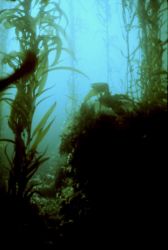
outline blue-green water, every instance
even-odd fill
[[[41,150],[48,148],[48,154],[54,155],[58,148],[60,141],[60,136],[69,119],[78,109],[90,89],[91,84],[95,82],[104,82],[109,84],[111,94],[121,93],[129,93],[135,98],[139,98],[141,90],[141,86],[135,82],[139,79],[138,68],[141,62],[142,53],[138,46],[140,46],[138,22],[137,15],[133,18],[129,34],[127,33],[126,29],[131,19],[131,10],[136,8],[137,1],[133,1],[129,11],[125,10],[125,17],[122,5],[122,1],[116,0],[110,1],[80,0],[62,0],[60,4],[62,11],[62,16],[57,23],[57,19],[51,20],[61,27],[58,31],[62,41],[62,52],[58,62],[55,66],[60,67],[71,67],[81,71],[85,75],[69,70],[53,70],[49,72],[46,81],[45,88],[53,87],[42,96],[50,96],[46,100],[39,105],[36,110],[33,119],[32,128],[35,127],[48,108],[55,102],[58,103],[50,118],[55,120],[45,138],[38,148]],[[3,39],[1,40],[2,52],[10,54],[11,52],[20,50],[19,43],[16,39],[14,24],[10,29],[1,28],[3,35]],[[30,9],[31,15],[34,19],[39,16],[38,22],[36,26],[36,35],[37,37],[46,33],[53,35],[52,25],[44,29],[39,27],[40,23],[40,12],[42,18],[42,13],[40,10],[40,1],[31,1],[33,7]],[[2,112],[3,120],[2,137],[12,138],[12,134],[7,125],[7,120],[9,115],[10,109],[9,105],[3,104]],[[2,1],[2,8],[13,8],[18,3]],[[160,35],[163,41],[165,38],[166,25],[163,24]],[[2,75],[11,72],[11,67],[4,65]],[[49,62],[54,61],[54,52],[49,54]],[[133,61],[129,69],[128,64],[128,50],[131,56],[129,60]],[[163,53],[163,60],[164,68],[166,68],[166,53]],[[53,8],[51,3],[48,1],[46,11]],[[9,93],[15,93],[15,90],[10,90]],[[128,49],[127,39],[130,44]],[[136,55],[132,54],[137,50]]]
[[[118,93],[124,93],[128,90],[125,82],[126,74],[126,60],[123,56],[126,50],[126,46],[123,35],[124,30],[124,26],[122,18],[121,1],[107,1],[103,2],[99,1],[81,1],[75,0],[73,1],[62,1],[61,6],[67,16],[68,22],[67,24],[63,17],[60,24],[65,30],[66,34],[66,40],[63,36],[63,47],[68,48],[74,56],[73,57],[64,51],[62,54],[58,66],[69,66],[78,69],[89,77],[86,77],[74,72],[63,70],[53,71],[48,74],[46,88],[53,86],[53,88],[45,95],[52,95],[47,100],[40,104],[35,113],[33,125],[37,122],[51,104],[55,101],[57,102],[57,106],[53,115],[56,119],[53,125],[43,143],[44,147],[48,146],[50,152],[55,153],[59,139],[60,134],[67,121],[67,118],[73,114],[74,110],[77,110],[80,104],[89,90],[91,83],[98,82],[105,82],[109,83],[110,89],[113,94]],[[19,45],[15,38],[14,29],[10,30],[2,30],[7,34],[7,38],[0,43],[4,44],[5,52],[8,53],[15,50],[19,50]],[[131,35],[130,40],[131,44],[130,45],[132,51],[137,47],[137,29]],[[38,6],[32,9],[32,16],[36,16],[39,11]],[[15,6],[15,3],[8,3],[8,7]],[[5,135],[10,136],[9,131],[5,129]],[[52,61],[53,56],[51,53],[50,60]],[[4,72],[7,70],[4,67]],[[107,12],[106,8],[108,8],[108,14]]]

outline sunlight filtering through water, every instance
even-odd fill
[[[31,4],[31,13],[32,19],[36,24],[36,37],[48,34],[48,40],[50,36],[57,35],[61,37],[61,55],[58,60],[56,67],[60,69],[49,70],[46,80],[46,88],[51,88],[40,99],[47,97],[45,101],[40,103],[36,110],[32,125],[34,129],[39,121],[39,120],[54,102],[57,102],[56,109],[50,118],[55,120],[49,132],[41,146],[42,149],[48,147],[49,152],[55,152],[60,140],[60,135],[67,121],[78,109],[80,105],[89,91],[92,83],[99,82],[108,83],[111,94],[131,93],[134,98],[139,97],[138,89],[138,85],[132,84],[139,78],[138,71],[142,56],[140,50],[133,56],[139,46],[138,35],[139,37],[138,22],[138,16],[133,17],[133,25],[129,31],[129,21],[131,17],[131,12],[127,11],[123,12],[122,1],[116,0],[111,1],[89,0],[62,0],[59,7],[59,1],[52,2],[48,4],[44,11],[39,1],[33,0]],[[20,50],[18,41],[15,38],[15,30],[13,28],[6,31],[8,36],[7,40],[8,46],[4,47],[7,53]],[[51,64],[55,61],[56,54],[52,49],[48,59],[52,69],[56,66]],[[55,18],[54,22],[49,20],[49,15],[47,15],[47,11]],[[49,26],[42,22],[44,16],[49,23]],[[130,9],[134,10],[137,2],[135,0]],[[5,113],[9,113],[9,106],[4,106]],[[4,2],[5,6],[15,7],[15,2],[10,5]],[[42,48],[45,42],[39,43],[39,51]],[[57,25],[57,29],[53,30],[53,25]],[[9,130],[6,130],[5,134],[9,134]],[[128,59],[128,53],[132,56]],[[60,46],[58,43],[57,50]],[[57,10],[53,9],[57,6]],[[51,142],[53,137],[55,140]],[[130,59],[130,64],[127,63]],[[9,93],[12,93],[12,88]]]

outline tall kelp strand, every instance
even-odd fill
[[[6,138],[2,138],[1,141],[9,142],[13,144],[14,150],[13,156],[7,158],[10,165],[8,189],[10,195],[21,199],[32,193],[26,191],[26,187],[29,181],[38,169],[48,158],[44,151],[39,149],[41,143],[53,124],[55,120],[53,116],[56,106],[56,101],[51,104],[38,120],[35,125],[33,123],[37,107],[48,98],[42,96],[49,88],[45,89],[48,73],[51,70],[57,69],[62,50],[62,37],[64,33],[63,28],[58,23],[61,17],[65,16],[58,3],[40,1],[16,1],[14,7],[9,9],[5,9],[1,11],[0,20],[4,27],[15,31],[15,36],[19,46],[18,50],[4,55],[3,62],[13,69],[14,73],[8,77],[1,80],[1,90],[5,90],[8,85],[14,83],[16,87],[16,94],[13,99],[6,97],[1,99],[10,104],[11,109],[8,121],[8,125],[12,132],[14,139]],[[51,64],[50,53],[54,56]]]

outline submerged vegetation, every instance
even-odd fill
[[[164,6],[165,1],[151,1],[145,2],[138,1],[137,9],[137,13],[139,21],[140,31],[140,42],[142,53],[142,59],[140,69],[140,85],[142,89],[143,97],[142,95],[143,101],[154,103],[158,102],[158,104],[165,105],[167,101],[167,94],[166,90],[167,86],[168,74],[167,70],[163,68],[163,59],[164,61],[163,54],[165,53],[167,42],[168,44],[168,38],[162,38],[160,33],[162,29],[164,24],[162,18],[162,13]]]
[[[62,49],[62,39],[61,37],[64,33],[63,28],[58,24],[58,20],[65,14],[56,3],[51,3],[52,11],[46,10],[47,6],[47,2],[37,1],[32,5],[31,1],[18,1],[18,4],[12,9],[2,11],[0,19],[6,29],[14,28],[17,41],[19,42],[20,51],[14,51],[9,54],[4,56],[3,62],[9,65],[14,71],[21,64],[23,56],[29,51],[35,54],[38,59],[38,64],[36,69],[32,75],[27,77],[26,76],[28,69],[23,72],[23,76],[16,84],[17,92],[14,99],[4,97],[2,100],[6,101],[11,106],[11,110],[8,122],[8,124],[14,135],[14,141],[10,140],[14,145],[14,155],[11,160],[6,151],[5,152],[10,164],[10,170],[8,188],[10,195],[22,198],[30,193],[31,190],[26,190],[27,183],[44,161],[48,159],[44,153],[39,153],[37,149],[38,146],[45,136],[53,123],[54,120],[48,121],[56,106],[55,102],[47,111],[32,132],[32,122],[37,106],[47,98],[42,97],[47,90],[45,87],[48,73],[54,66],[58,64]],[[35,6],[39,4],[39,12],[36,17],[31,16],[32,9],[37,7]],[[50,53],[54,53],[55,55],[54,61],[50,64],[49,59]]]
[[[7,158],[9,167],[8,182],[4,184],[7,191],[5,195],[4,206],[13,207],[11,212],[18,221],[23,219],[21,223],[25,224],[26,216],[29,216],[30,199],[33,193],[33,188],[38,184],[30,185],[29,183],[31,179],[43,162],[47,161],[48,157],[44,152],[39,152],[38,147],[49,130],[54,121],[49,118],[54,111],[57,103],[53,103],[48,109],[34,129],[32,129],[33,118],[35,114],[37,106],[47,98],[42,96],[48,89],[45,88],[48,72],[52,70],[57,70],[57,68],[63,47],[62,44],[62,37],[65,36],[64,28],[59,25],[59,20],[63,17],[67,18],[58,3],[51,2],[52,9],[47,10],[48,3],[44,1],[35,1],[33,4],[32,1],[17,1],[16,6],[12,9],[5,9],[1,11],[0,21],[6,29],[12,29],[14,28],[20,51],[13,51],[9,54],[4,54],[3,63],[9,65],[15,72],[12,76],[1,81],[1,87],[5,88],[9,84],[16,83],[16,95],[12,98],[8,97],[8,93],[3,94],[1,100],[10,105],[10,113],[8,121],[8,127],[13,131],[14,138],[1,138],[1,142],[11,143],[14,149],[12,154],[8,155],[7,147],[4,148],[4,153]],[[29,68],[33,67],[30,60],[31,65],[24,65],[28,68],[23,67],[24,55],[32,53],[38,59],[38,63],[32,74],[28,75]],[[8,226],[13,225],[20,230],[23,227],[12,220]],[[38,5],[38,12],[36,17],[31,16],[32,10]],[[52,63],[49,57],[51,53],[55,55]],[[64,69],[64,67],[58,67],[58,69]],[[3,208],[1,214],[4,214]],[[16,69],[22,65],[20,69]]]
[[[163,165],[165,150],[164,142],[167,128],[167,71],[164,64],[164,60],[167,39],[162,40],[160,32],[163,24],[162,14],[166,11],[164,1],[159,0],[139,1],[134,6],[132,0],[122,0],[121,2],[125,33],[127,69],[126,76],[127,94],[112,94],[109,83],[103,82],[94,82],[84,98],[79,108],[68,122],[61,137],[61,141],[56,171],[48,165],[48,171],[44,176],[37,171],[49,158],[46,151],[40,152],[39,147],[54,122],[53,114],[57,104],[54,101],[34,127],[33,122],[38,106],[48,98],[44,94],[50,89],[46,85],[48,73],[54,70],[69,70],[84,74],[76,68],[59,65],[63,51],[72,54],[70,50],[64,47],[67,37],[64,28],[59,24],[62,17],[67,25],[68,19],[65,13],[61,8],[60,1],[41,1],[17,0],[14,8],[1,10],[0,15],[0,21],[6,29],[14,29],[20,50],[7,54],[3,53],[3,63],[7,65],[17,74],[24,64],[25,55],[31,53],[35,56],[35,66],[31,70],[31,74],[26,70],[21,77],[7,80],[7,84],[15,84],[16,94],[12,99],[7,91],[1,94],[0,105],[6,102],[10,108],[10,113],[8,119],[8,125],[12,132],[13,138],[0,138],[0,143],[4,143],[4,153],[7,163],[0,159],[0,172],[1,176],[0,191],[1,198],[0,218],[4,232],[18,248],[33,247],[48,249],[63,249],[66,244],[75,248],[88,247],[88,244],[103,243],[105,249],[113,246],[113,241],[123,246],[123,240],[126,244],[133,244],[133,240],[146,242],[147,238],[143,236],[142,232],[149,236],[148,230],[156,230],[153,220],[156,211],[154,207],[157,199],[157,176],[158,168]],[[134,51],[130,52],[130,32],[135,28],[139,30],[139,45]],[[9,154],[7,145],[12,145],[13,149]],[[8,174],[3,174],[6,164],[8,168]],[[33,8],[37,8],[36,17],[33,13]],[[136,53],[138,52],[141,60],[137,60]],[[146,220],[149,227],[145,228]],[[108,67],[110,67],[110,62],[108,57]],[[5,88],[0,86],[1,91]],[[77,241],[81,242],[79,247]]]
[[[167,76],[168,72],[164,64],[165,58],[166,48],[168,41],[167,36],[163,36],[164,33],[163,30],[166,21],[163,17],[167,7],[165,1],[142,1],[138,0],[137,5],[133,5],[131,1],[126,0],[122,0],[123,18],[125,26],[126,35],[125,39],[127,48],[125,56],[127,59],[127,67],[126,78],[128,89],[128,93],[130,93],[132,97],[139,96],[142,101],[148,103],[156,103],[165,105],[167,101]],[[139,42],[136,48],[132,52],[130,47],[131,39],[131,32],[138,28],[138,40]],[[140,58],[141,59],[137,60],[138,53]]]

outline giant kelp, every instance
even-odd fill
[[[163,55],[166,48],[165,46],[168,42],[167,38],[163,41],[160,33],[163,27],[163,19],[164,11],[162,14],[162,10],[164,5],[164,1],[152,1],[144,2],[138,1],[137,9],[137,13],[139,20],[139,24],[141,33],[140,37],[140,41],[142,52],[142,62],[140,68],[140,81],[142,89],[144,101],[155,102],[160,102],[165,103],[167,98],[167,74],[168,74],[167,70],[163,68]]]
[[[166,47],[168,42],[166,34],[166,13],[167,9],[166,2],[161,0],[151,1],[135,1],[122,0],[122,9],[125,32],[126,49],[126,53],[122,52],[127,61],[127,65],[126,80],[128,88],[128,93],[134,98],[143,98],[144,102],[158,103],[165,105],[167,101],[167,77],[168,73],[165,67],[165,59]],[[137,30],[138,42],[136,47],[132,51],[130,46],[131,40],[131,34],[134,34],[135,30]]]
[[[2,80],[3,88],[12,83],[16,84],[16,94],[13,99],[7,96],[8,92],[4,94],[1,101],[7,102],[10,106],[10,114],[8,120],[8,124],[13,133],[13,139],[9,138],[1,138],[1,141],[12,144],[14,149],[13,155],[9,155],[6,146],[4,152],[8,161],[9,170],[7,190],[0,190],[5,192],[1,198],[2,204],[0,212],[1,218],[1,224],[4,228],[4,235],[8,231],[9,236],[13,242],[13,245],[19,247],[26,244],[31,247],[33,246],[48,245],[48,235],[41,239],[44,229],[47,234],[49,229],[43,224],[41,219],[37,215],[37,210],[30,201],[33,193],[38,192],[34,188],[37,184],[31,185],[29,181],[37,170],[48,158],[44,152],[42,153],[39,152],[39,146],[45,136],[48,132],[54,120],[49,120],[55,109],[57,103],[53,103],[48,109],[34,129],[32,129],[32,123],[36,110],[37,106],[47,98],[42,95],[51,88],[45,88],[48,72],[52,70],[72,70],[76,72],[81,73],[78,69],[66,66],[59,66],[59,60],[63,49],[70,54],[72,53],[67,48],[63,48],[63,41],[66,37],[65,31],[58,21],[63,17],[67,20],[66,15],[60,7],[59,2],[41,1],[16,1],[16,6],[11,9],[5,9],[1,11],[0,22],[8,29],[14,28],[17,41],[19,45],[20,51],[14,51],[8,54],[3,53],[3,62],[10,66],[14,72],[12,75]],[[33,54],[38,61],[30,74],[29,69],[25,69],[24,59],[26,54]],[[37,7],[38,12],[34,18],[31,14],[32,9]],[[52,62],[48,61],[51,53],[55,54]],[[44,195],[44,184],[42,192]],[[20,70],[22,74],[18,76]],[[66,196],[65,191],[63,196]]]
[[[11,111],[8,123],[14,134],[14,140],[5,140],[13,142],[14,148],[14,158],[8,161],[11,167],[9,181],[9,193],[15,196],[24,196],[27,183],[32,176],[43,162],[47,160],[43,153],[41,155],[36,151],[38,146],[47,133],[53,122],[53,120],[47,124],[49,117],[53,112],[56,105],[55,103],[49,108],[44,116],[34,130],[32,132],[32,121],[37,107],[41,102],[45,100],[42,96],[46,91],[45,86],[49,70],[52,70],[54,66],[58,64],[62,49],[62,39],[61,37],[64,33],[63,28],[55,21],[60,19],[64,14],[59,5],[55,3],[51,3],[52,7],[52,11],[46,11],[48,2],[36,1],[33,7],[31,1],[19,1],[13,9],[6,9],[1,12],[0,20],[4,27],[8,29],[15,28],[16,39],[18,40],[21,51],[14,51],[9,54],[4,56],[3,62],[9,65],[14,71],[22,63],[23,57],[27,52],[28,50],[35,54],[38,59],[38,64],[34,73],[30,76],[26,77],[29,68],[26,70],[21,79],[17,79],[17,92],[14,100],[6,97],[2,98],[11,106]],[[55,52],[55,58],[51,65],[49,63],[49,56],[51,52]],[[35,5],[39,5],[36,17],[32,17],[31,10],[37,6]],[[51,35],[51,28],[47,29],[52,23],[53,35]],[[38,35],[36,32],[37,29],[41,31]],[[7,158],[10,159],[9,155]]]
[[[53,21],[60,19],[64,14],[58,4],[52,3],[53,9],[47,12],[45,9],[47,6],[47,2],[41,1],[34,2],[34,6],[39,4],[39,11],[35,19],[31,15],[32,1],[16,1],[15,7],[11,9],[5,9],[0,12],[0,22],[8,29],[14,28],[16,37],[19,44],[20,51],[13,51],[8,54],[4,54],[3,60],[14,72],[12,75],[1,81],[3,90],[10,84],[16,83],[16,94],[13,100],[5,92],[1,99],[11,106],[8,122],[9,128],[13,131],[14,139],[6,138],[1,138],[1,142],[12,143],[14,150],[13,155],[9,155],[6,146],[4,152],[7,158],[9,167],[8,184],[5,180],[6,189],[1,188],[0,192],[1,204],[0,214],[1,218],[1,227],[3,227],[4,235],[8,235],[14,246],[19,248],[23,245],[27,244],[31,246],[37,242],[39,248],[40,236],[44,227],[39,220],[36,211],[31,203],[29,199],[32,194],[32,187],[26,185],[43,162],[49,158],[45,154],[38,151],[38,147],[52,125],[53,120],[49,121],[51,114],[55,111],[56,103],[54,103],[48,109],[32,132],[32,122],[37,106],[46,99],[42,95],[46,92],[45,85],[47,78],[48,72],[56,66],[61,55],[62,47],[62,42],[60,33],[64,33],[63,28]],[[34,66],[25,64],[25,60],[30,59],[30,57],[24,55],[31,55],[39,61]],[[49,61],[49,56],[51,52],[55,53],[54,61],[50,66]],[[48,25],[50,25],[53,17],[52,23],[53,33],[49,34],[51,30],[47,30]],[[10,242],[9,245],[5,242],[6,247],[10,246]],[[35,33],[39,29],[41,33]],[[5,168],[2,164],[0,168]],[[33,232],[33,228],[37,230]]]
[[[25,55],[29,52],[33,54],[38,61],[31,75],[28,75],[29,67],[22,72],[22,76],[12,78],[8,77],[5,81],[9,81],[8,84],[16,83],[16,94],[13,100],[5,93],[1,99],[10,105],[10,113],[8,121],[9,128],[13,131],[14,138],[0,138],[7,143],[12,143],[14,150],[12,155],[8,155],[7,147],[3,149],[8,160],[8,165],[9,171],[7,188],[1,197],[2,206],[0,211],[1,219],[1,225],[3,226],[4,234],[8,234],[14,245],[18,247],[29,242],[29,246],[33,244],[37,241],[39,246],[40,239],[37,234],[41,232],[38,218],[32,204],[30,207],[29,199],[32,194],[32,187],[27,185],[31,178],[44,161],[48,159],[44,152],[40,153],[38,147],[52,125],[54,120],[49,121],[51,114],[55,111],[56,103],[53,102],[32,132],[32,122],[37,106],[47,98],[42,96],[47,90],[45,88],[48,72],[54,68],[58,63],[62,50],[62,39],[60,33],[64,36],[64,30],[57,22],[64,14],[58,4],[52,2],[52,10],[47,11],[47,2],[41,1],[34,2],[34,6],[39,4],[38,10],[39,12],[35,18],[31,15],[32,6],[32,1],[16,1],[15,7],[11,9],[5,9],[1,11],[0,22],[8,29],[14,28],[17,41],[19,45],[20,51],[13,51],[8,54],[4,54],[3,62],[10,66],[15,73],[11,76],[16,76],[23,68]],[[55,53],[54,61],[50,64],[49,61],[49,56],[51,52]],[[53,33],[48,28],[53,19],[52,25]],[[32,234],[31,232],[34,227],[37,230]],[[36,34],[37,26],[40,33]]]

